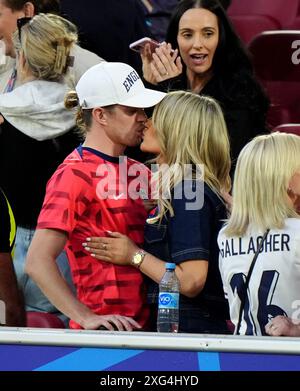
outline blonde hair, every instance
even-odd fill
[[[159,215],[156,219],[161,219],[168,211],[172,217],[174,212],[169,200],[162,196],[167,191],[170,197],[173,188],[184,179],[186,165],[204,165],[204,181],[216,194],[221,195],[222,190],[230,191],[230,180],[229,173],[231,164],[230,157],[230,148],[227,130],[223,114],[219,104],[212,98],[205,96],[200,96],[190,92],[176,91],[168,94],[155,108],[152,119],[153,125],[156,130],[161,152],[157,159],[170,167],[170,173],[167,179],[169,183],[164,183],[164,176],[158,171],[154,176],[154,180],[158,187],[158,195]]]
[[[269,135],[259,136],[246,145],[240,154],[237,164],[233,189],[233,204],[232,213],[225,231],[226,236],[243,236],[250,225],[252,229],[264,231],[274,228],[279,229],[283,228],[285,219],[291,217],[299,217],[294,209],[287,192],[289,187],[289,182],[295,173],[300,167],[300,137],[292,134],[274,133]]]
[[[60,16],[52,14],[40,14],[35,16],[26,24],[21,29],[21,42],[18,42],[18,34],[14,34],[14,44],[17,49],[21,46],[25,60],[34,77],[38,79],[53,81],[59,81],[63,75],[65,75],[70,64],[70,53],[71,49],[78,39],[76,26]]]
[[[93,119],[92,112],[93,114],[93,109],[83,109],[80,105],[79,98],[77,92],[74,90],[68,92],[65,97],[64,102],[65,108],[69,110],[73,110],[73,109],[77,108],[76,117],[76,123],[78,130],[79,135],[83,138],[87,135],[86,134],[90,129],[92,125]],[[113,112],[117,104],[109,105],[104,107],[108,111]]]
[[[65,97],[64,102],[65,108],[69,110],[71,110],[77,108],[76,117],[76,123],[78,130],[79,135],[84,138],[85,136],[92,124],[92,109],[82,109],[82,108],[79,104],[79,98],[76,91],[69,91]]]

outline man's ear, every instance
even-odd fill
[[[92,112],[93,119],[98,123],[102,125],[107,125],[107,117],[106,113],[104,109],[100,107],[96,107],[98,108],[94,108]]]
[[[31,2],[26,2],[23,8],[24,13],[26,17],[32,17],[37,13],[37,9],[36,11],[34,4]]]

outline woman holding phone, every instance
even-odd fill
[[[254,76],[251,63],[241,42],[234,30],[223,8],[217,0],[183,0],[178,3],[171,18],[167,34],[167,42],[157,48],[153,54],[147,45],[142,53],[144,79],[149,83],[157,85],[157,89],[165,91],[176,90],[190,90],[197,94],[211,96],[219,102],[223,110],[229,134],[232,157],[235,161],[242,147],[256,135],[266,132],[266,115],[269,105],[268,100]]]

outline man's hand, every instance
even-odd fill
[[[98,330],[102,325],[104,329],[112,331],[116,330],[119,331],[127,331],[140,330],[141,326],[137,322],[131,318],[119,315],[106,315],[102,316],[94,314],[84,321],[82,325],[84,329],[89,330]]]

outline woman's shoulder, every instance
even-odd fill
[[[285,221],[285,225],[284,230],[291,231],[291,232],[295,231],[295,233],[298,233],[299,231],[299,237],[300,235],[300,218],[287,218]]]
[[[191,208],[196,207],[201,205],[201,210],[204,205],[213,207],[215,209],[226,209],[225,203],[223,199],[201,179],[185,179],[180,182],[174,187],[173,198],[173,205],[186,204],[190,205]]]

